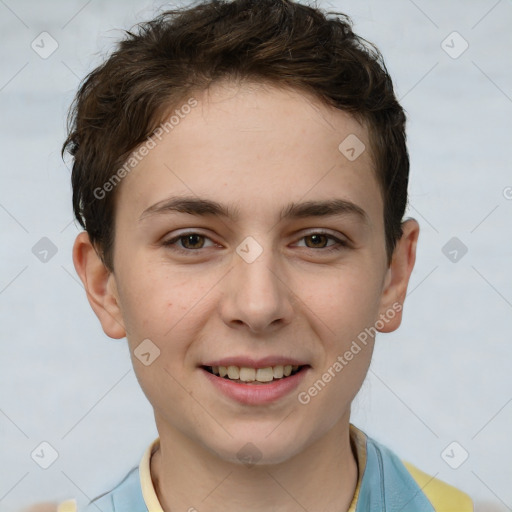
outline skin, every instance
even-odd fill
[[[193,93],[199,104],[123,179],[119,191],[115,221],[114,273],[107,272],[84,231],[77,236],[73,251],[74,264],[87,292],[88,299],[108,337],[127,337],[137,378],[154,409],[161,445],[151,460],[152,479],[164,510],[239,511],[349,510],[359,471],[349,443],[350,405],[366,376],[373,349],[373,338],[306,406],[297,401],[297,392],[307,390],[347,350],[360,332],[373,325],[397,304],[403,304],[415,257],[419,226],[412,218],[403,223],[404,233],[388,266],[386,257],[382,197],[374,171],[367,129],[347,113],[323,104],[316,98],[294,90],[254,83],[218,82],[208,90]],[[270,355],[292,356],[311,365],[300,388],[268,406],[242,405],[222,395],[207,380],[198,365],[235,354],[258,358]],[[239,209],[238,220],[171,212],[140,217],[144,210],[171,195],[202,197]],[[336,198],[350,201],[366,211],[367,224],[354,214],[278,221],[280,212],[289,203]],[[143,339],[149,339],[160,349],[160,356],[146,367],[132,354]],[[337,149],[349,134],[355,134],[368,148],[352,162]],[[236,248],[249,235],[263,248],[259,257],[249,264],[237,254]],[[247,468],[237,457],[237,452],[250,441],[262,455],[256,464]],[[398,312],[377,330],[389,333],[400,326],[402,311]],[[162,243],[190,231],[207,238],[180,239],[171,247]],[[312,236],[320,230],[347,243],[336,252],[327,250],[338,245],[334,239]]]

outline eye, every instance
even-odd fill
[[[205,240],[211,240],[204,235],[196,232],[186,232],[166,241],[162,242],[162,246],[163,245],[179,252],[191,252],[195,250],[201,249],[205,247]],[[176,244],[181,242],[181,247]],[[213,242],[211,246],[215,245]]]
[[[325,252],[335,251],[344,249],[344,248],[348,247],[348,243],[336,237],[329,233],[320,231],[310,233],[301,238],[301,240],[311,240],[311,245],[306,242],[306,247],[314,249],[325,249],[324,253]],[[328,246],[324,245],[329,239],[334,241],[334,243]]]

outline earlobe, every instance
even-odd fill
[[[118,339],[125,337],[126,333],[118,296],[114,275],[107,269],[91,243],[87,231],[82,231],[76,238],[73,248],[73,261],[76,271],[84,286],[89,303],[99,320],[105,333],[111,338]]]
[[[403,233],[395,248],[390,266],[387,271],[381,299],[380,317],[383,321],[384,327],[377,329],[381,332],[391,332],[397,329],[401,323],[403,306],[407,291],[408,284],[415,263],[417,242],[419,234],[419,225],[417,221],[413,219],[409,219],[402,223]]]

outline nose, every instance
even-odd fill
[[[265,249],[254,261],[249,262],[238,255],[234,255],[234,266],[225,278],[221,311],[224,322],[231,327],[244,327],[255,333],[270,333],[290,323],[293,315],[293,294],[289,277],[271,249]]]

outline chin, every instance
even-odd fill
[[[224,461],[249,467],[280,464],[289,460],[302,451],[307,443],[307,439],[304,439],[304,430],[295,432],[288,427],[279,432],[279,422],[273,424],[271,428],[259,429],[253,429],[249,435],[247,428],[245,431],[234,433],[228,427],[227,430],[233,433],[233,438],[226,439],[226,435],[213,446],[210,439],[205,444],[211,452]]]

